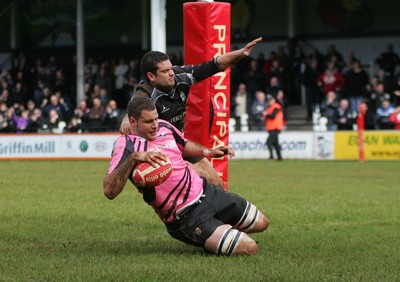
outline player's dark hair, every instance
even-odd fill
[[[132,98],[129,102],[127,107],[127,111],[128,117],[132,117],[137,120],[141,117],[141,114],[143,110],[150,111],[152,111],[156,109],[154,102],[149,98],[147,97],[137,96]]]
[[[162,52],[156,51],[149,51],[142,57],[140,65],[142,74],[147,80],[147,75],[145,75],[149,72],[153,73],[155,75],[158,69],[157,64],[164,61],[169,60],[169,56],[166,54]]]

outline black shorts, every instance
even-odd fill
[[[225,224],[236,225],[242,217],[246,209],[247,201],[241,197],[233,193],[227,191],[217,186],[208,183],[204,179],[204,190],[203,195],[198,203],[188,209],[179,219],[175,219],[174,222],[166,224],[167,230],[172,237],[176,239],[195,246],[204,247],[206,240],[213,234],[217,227]]]

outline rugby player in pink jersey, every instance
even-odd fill
[[[135,97],[129,102],[127,111],[132,130],[130,135],[121,135],[115,143],[109,168],[103,184],[106,198],[113,199],[121,193],[128,179],[132,181],[131,177],[134,166],[140,162],[149,162],[154,165],[169,157],[173,165],[173,171],[170,177],[161,185],[151,188],[143,188],[137,187],[143,198],[155,211],[166,226],[168,233],[174,238],[189,244],[204,248],[208,252],[221,255],[239,255],[243,254],[252,255],[257,253],[258,245],[247,233],[261,232],[267,229],[269,221],[255,206],[236,194],[227,191],[208,182],[205,178],[201,178],[183,159],[181,155],[194,157],[203,156],[220,157],[225,155],[234,156],[234,152],[232,148],[226,146],[210,149],[184,138],[182,132],[166,121],[158,119],[158,115],[154,102],[146,97]]]

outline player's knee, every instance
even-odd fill
[[[258,245],[254,240],[250,240],[252,241],[246,242],[246,246],[245,250],[246,249],[245,253],[242,254],[249,255],[254,255],[258,253]]]
[[[256,231],[260,232],[265,231],[268,227],[270,223],[267,217],[260,213],[257,225],[256,225],[258,230]]]
[[[256,242],[246,234],[244,232],[243,235],[235,250],[232,254],[232,256],[243,255],[254,255],[258,253],[258,246],[257,242]]]

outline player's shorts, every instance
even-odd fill
[[[247,201],[241,197],[209,183],[208,184],[204,178],[204,192],[198,203],[190,207],[181,214],[171,223],[166,224],[168,233],[174,238],[183,242],[200,247],[204,247],[206,240],[213,234],[217,227],[226,224],[234,226],[240,221],[244,214],[248,205]]]

